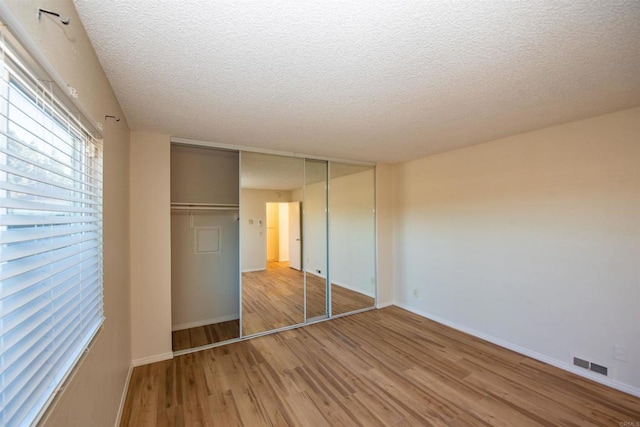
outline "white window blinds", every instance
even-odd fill
[[[3,40],[0,44],[2,63],[0,70],[0,426],[28,425],[37,421],[85,350],[103,322],[102,263],[102,147],[62,105],[52,93],[50,83],[38,81]]]

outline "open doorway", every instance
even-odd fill
[[[300,271],[301,269],[301,239],[300,202],[266,202],[266,259],[267,263],[272,263],[276,262],[283,266],[287,266]]]

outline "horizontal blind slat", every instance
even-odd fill
[[[48,185],[75,192],[80,194],[84,194],[91,197],[98,198],[101,196],[96,192],[90,191],[76,186],[68,185],[58,182],[53,182],[41,176],[35,175],[26,171],[10,166],[4,163],[0,163],[0,171],[16,176],[18,176],[34,181],[43,183]]]
[[[6,280],[36,269],[49,265],[57,261],[92,249],[100,246],[100,242],[95,241],[89,246],[83,248],[78,246],[67,247],[45,254],[41,254],[25,259],[21,259],[19,263],[17,262],[8,265],[0,270],[0,280]],[[0,292],[5,293],[4,288]]]
[[[100,187],[96,183],[101,183],[100,179],[92,179],[90,182],[80,176],[74,176],[66,174],[63,171],[57,170],[51,166],[38,163],[35,159],[31,159],[25,156],[0,147],[0,153],[1,153],[7,156],[12,160],[17,160],[31,166],[41,172],[45,172],[45,175],[47,175],[48,181],[58,182],[61,180],[65,182],[71,182],[76,183],[84,187],[85,186],[95,189]],[[51,174],[52,176],[46,174]]]
[[[89,198],[83,198],[74,196],[69,193],[64,192],[50,188],[45,189],[15,184],[4,181],[0,181],[0,190],[5,190],[11,192],[30,195],[39,197],[66,201],[91,205],[96,205],[99,203]]]
[[[86,242],[94,240],[98,238],[98,233],[81,233],[80,235],[71,237],[65,236],[57,237],[45,240],[40,244],[33,244],[29,243],[6,247],[0,254],[0,262],[8,262],[28,257],[39,254],[46,253],[62,248],[77,245]]]
[[[73,224],[84,223],[101,222],[100,218],[93,216],[67,216],[63,215],[53,216],[31,215],[0,215],[0,226],[32,226],[58,224]]]
[[[45,212],[56,212],[79,213],[98,213],[98,210],[94,208],[82,207],[77,207],[60,204],[50,203],[44,203],[40,202],[16,199],[17,198],[0,198],[0,208],[23,210],[29,210]]]
[[[95,259],[91,265],[84,266],[83,264],[74,265],[58,273],[58,277],[55,276],[55,281],[49,284],[44,284],[40,287],[34,286],[25,289],[25,292],[14,294],[11,298],[7,298],[3,301],[2,322],[2,327],[3,333],[8,333],[22,321],[21,319],[30,316],[38,308],[44,308],[48,300],[44,297],[51,292],[60,293],[75,283],[75,279],[80,275],[86,276],[91,275],[95,275],[99,273],[99,260]],[[18,310],[19,317],[13,313]]]
[[[71,234],[75,234],[85,232],[98,231],[99,227],[94,223],[87,225],[73,226],[53,225],[49,225],[26,229],[20,228],[3,231],[0,231],[0,244],[16,243],[44,239]]]

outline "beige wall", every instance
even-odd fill
[[[597,379],[640,394],[640,107],[503,139],[398,165],[393,170],[395,302],[403,306],[571,370],[572,357],[576,356],[609,367],[609,378],[592,374]],[[628,362],[614,359],[615,344],[628,350]]]
[[[129,261],[129,128],[76,13],[71,1],[55,1],[55,10],[66,16],[71,16],[72,24],[63,28],[52,20],[36,20],[37,8],[47,5],[40,1],[6,1],[5,5],[37,48],[49,63],[68,84],[78,90],[78,101],[94,119],[102,121],[107,114],[121,117],[120,123],[110,120],[104,123],[104,294],[105,324],[95,342],[63,391],[45,416],[44,423],[51,426],[74,426],[78,425],[113,426],[117,416],[131,360]]]
[[[144,132],[131,132],[131,162],[130,187],[131,261],[132,357],[135,365],[143,364],[172,357],[171,334],[171,259],[170,176],[170,136]]]

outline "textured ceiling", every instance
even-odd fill
[[[75,0],[76,7],[132,129],[151,130],[181,137],[326,156],[393,163],[640,105],[640,0],[511,1],[421,1],[405,0],[369,1],[211,1]]]

